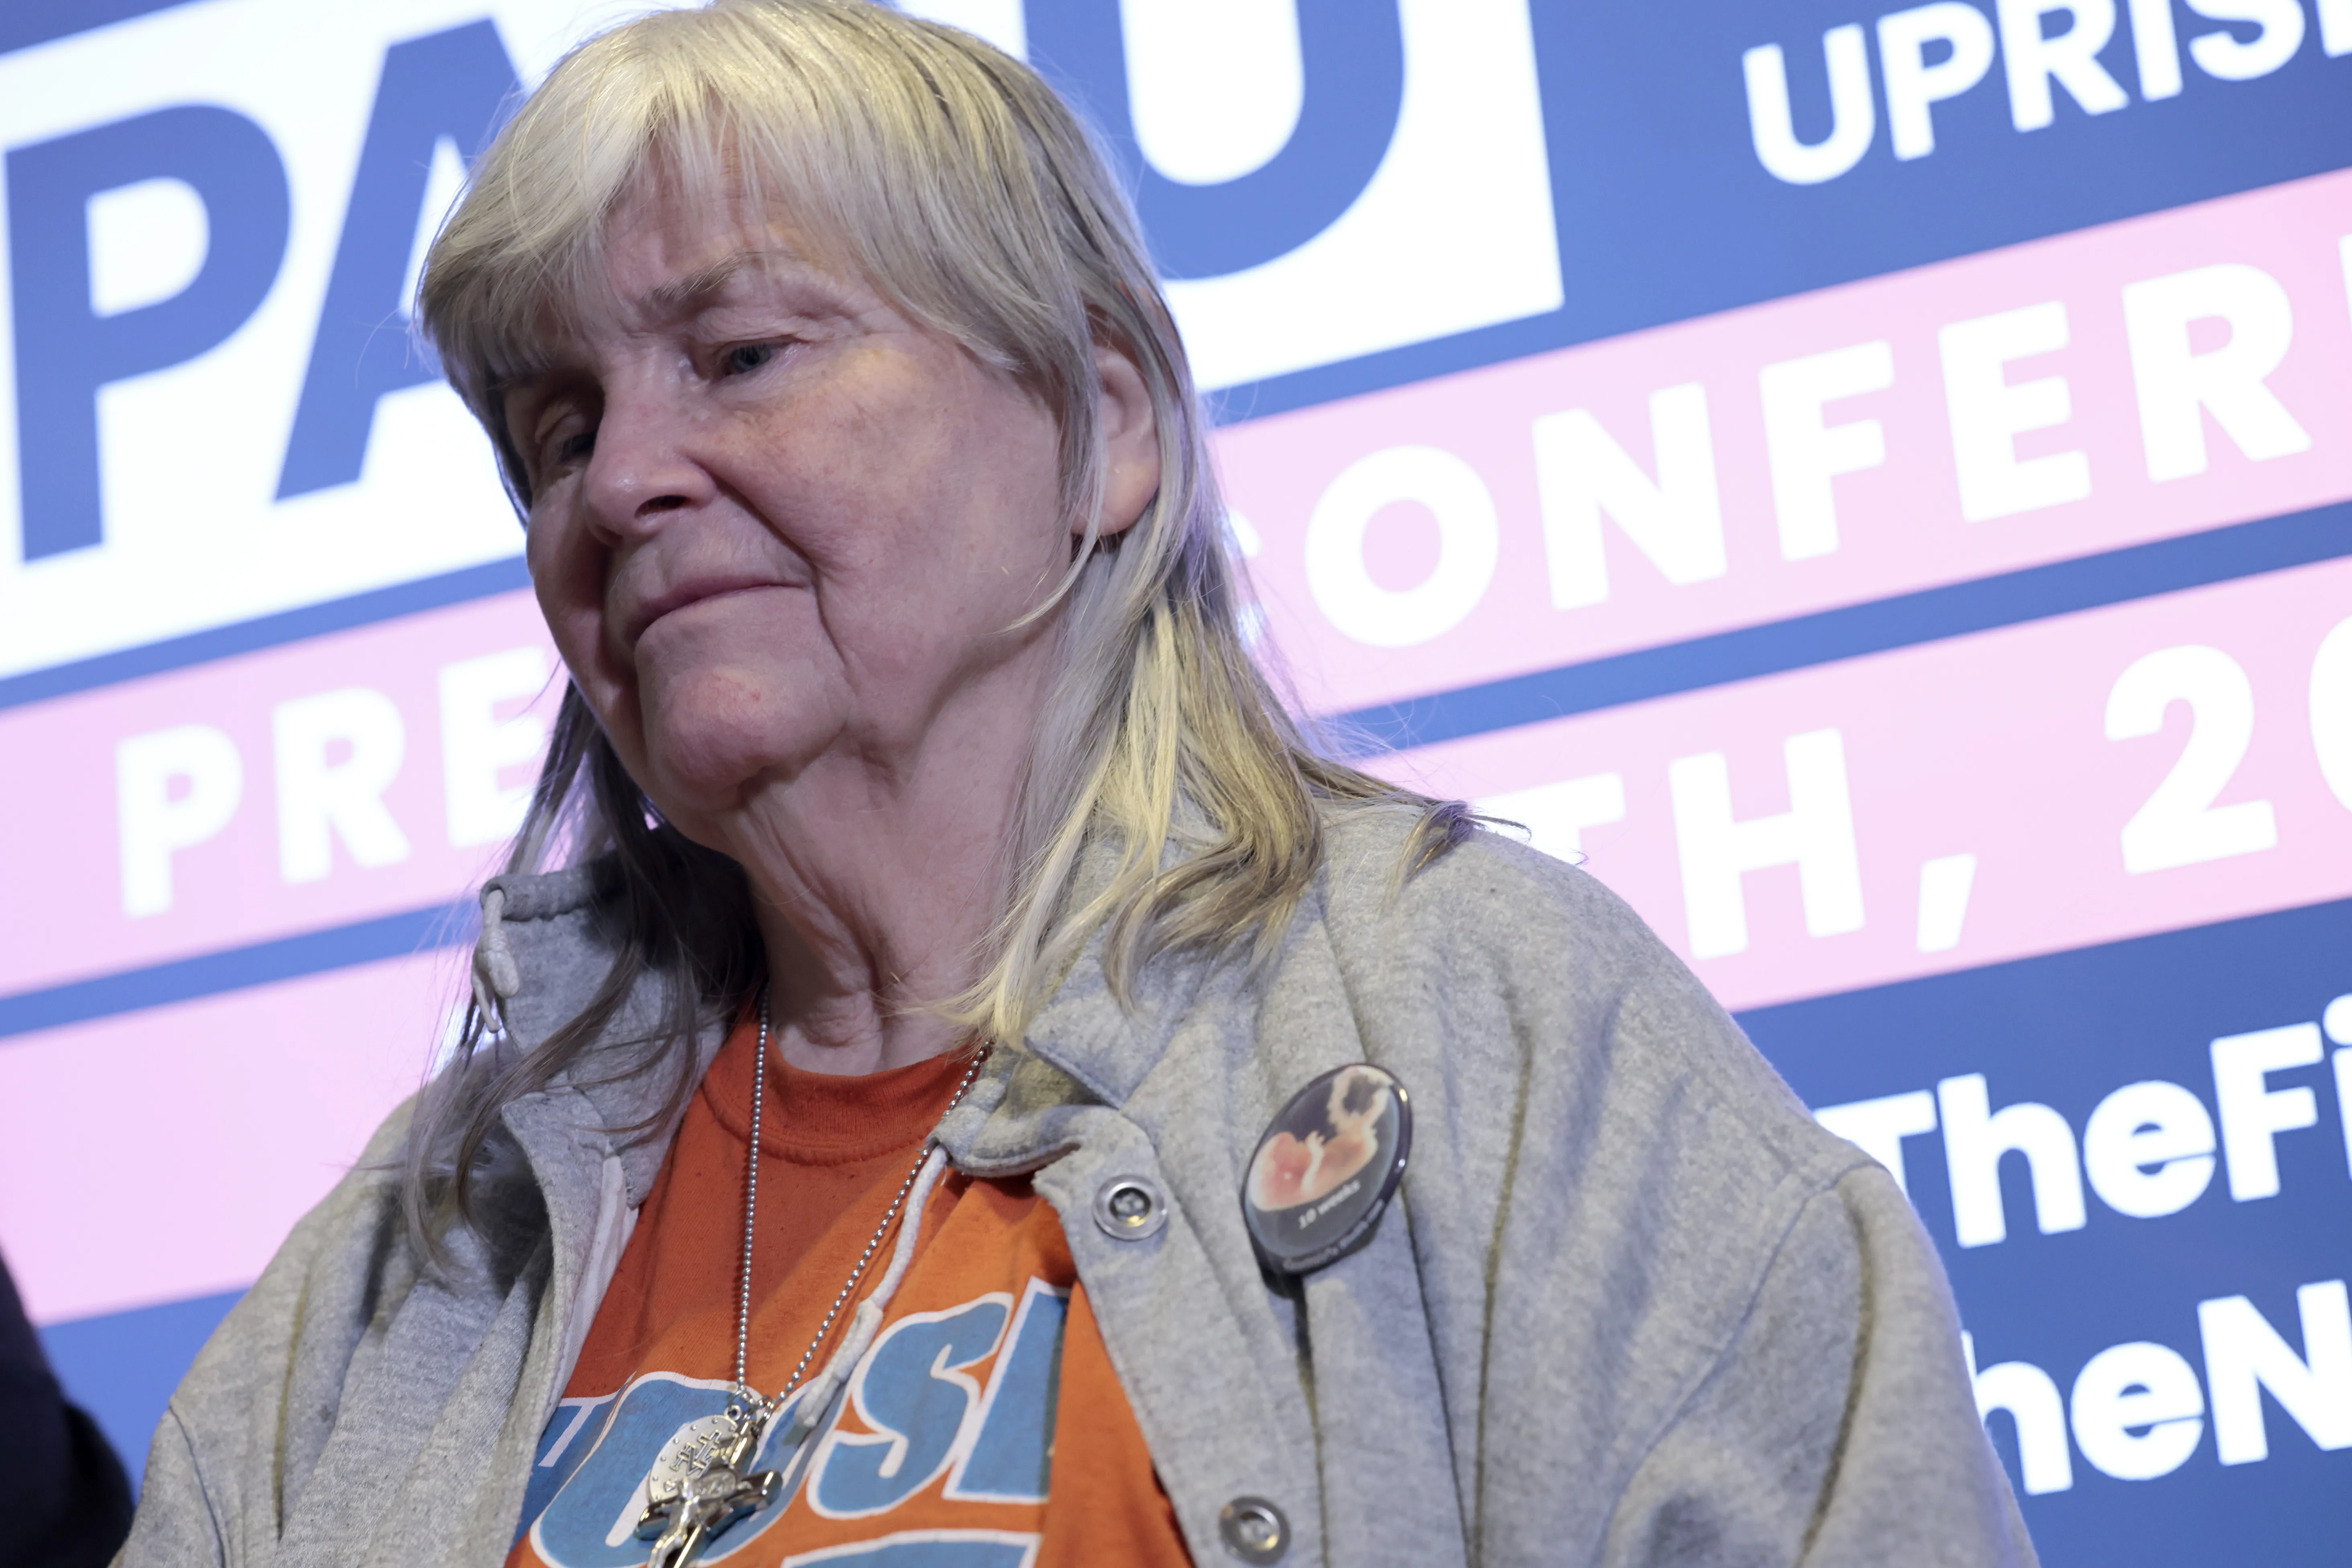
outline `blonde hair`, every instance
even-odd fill
[[[1127,198],[1080,121],[1032,69],[966,34],[858,0],[720,0],[701,9],[656,13],[593,38],[562,60],[498,138],[426,260],[419,315],[454,383],[491,433],[519,504],[528,507],[528,480],[502,423],[501,387],[541,363],[549,331],[595,287],[609,215],[649,173],[686,194],[788,213],[824,262],[852,270],[908,315],[1028,387],[1059,419],[1064,505],[1082,543],[1057,595],[1059,661],[1008,848],[1011,889],[978,985],[958,1003],[987,1037],[1016,1042],[1052,983],[1098,931],[1110,984],[1124,997],[1142,963],[1168,948],[1271,954],[1322,864],[1324,815],[1334,807],[1402,806],[1419,814],[1413,863],[1441,852],[1466,829],[1464,807],[1409,795],[1316,752],[1277,700],[1240,632],[1238,587],[1191,373]],[[588,814],[575,842],[675,864],[628,868],[624,882],[672,911],[710,906],[653,879],[727,876],[656,825],[572,692],[514,864],[533,870],[567,809]],[[1138,366],[1157,415],[1162,484],[1140,520],[1113,539],[1097,536],[1103,481],[1096,344],[1116,348]],[[709,1002],[756,969],[756,958],[686,958]],[[1108,879],[1075,889],[1083,850],[1097,840],[1118,846]]]

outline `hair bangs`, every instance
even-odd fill
[[[961,35],[854,3],[781,6],[722,2],[702,9],[656,13],[584,43],[563,58],[495,140],[431,251],[420,280],[417,316],[453,384],[490,431],[519,500],[529,496],[498,405],[502,388],[546,370],[564,340],[602,306],[612,225],[625,204],[643,192],[672,204],[719,208],[742,223],[782,222],[814,262],[858,276],[917,322],[946,335],[991,369],[1011,375],[1052,409],[1063,426],[1067,509],[1080,515],[1090,496],[1094,368],[1084,347],[1102,324],[1066,247],[1100,247],[1105,235],[1084,233],[1085,197],[1037,178],[1045,157],[1001,102],[1007,80]]]

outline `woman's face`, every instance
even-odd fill
[[[604,292],[549,372],[508,393],[507,425],[531,481],[528,554],[539,600],[565,661],[631,773],[668,818],[698,840],[753,790],[833,754],[889,766],[935,738],[942,714],[1011,703],[1041,688],[1045,627],[1006,630],[1043,599],[1067,566],[1071,539],[1061,516],[1057,423],[1041,402],[940,335],[913,324],[866,286],[819,268],[782,227],[679,206],[655,195],[625,204],[614,218]]]

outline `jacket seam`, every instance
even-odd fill
[[[177,1394],[166,1405],[166,1421],[178,1440],[198,1495],[203,1500],[213,1545],[213,1559],[217,1563],[226,1563],[227,1556],[221,1519],[222,1511],[215,1500],[193,1437],[180,1411]],[[279,1528],[283,1528],[283,1501],[278,1500]]]
[[[1743,1305],[1680,1397],[1651,1434],[1624,1474],[1627,1487],[1643,1471],[1660,1447],[1689,1414],[1705,1390],[1716,1380],[1752,1320],[1765,1287],[1787,1250],[1798,1226],[1822,1198],[1833,1196],[1843,1177],[1869,1161],[1857,1153],[1856,1162],[1842,1168],[1834,1176],[1817,1182],[1795,1205],[1752,1278]],[[1620,1488],[1603,1523],[1603,1544],[1614,1529],[1624,1488]]]
[[[1498,1275],[1512,1210],[1517,1195],[1517,1177],[1528,1119],[1528,1097],[1523,1094],[1517,1098],[1506,1161],[1506,1191],[1497,1205],[1494,1232],[1486,1250],[1480,1331],[1479,1383],[1476,1429],[1478,1447],[1468,1524],[1468,1560],[1474,1563],[1482,1561],[1486,1495],[1486,1467],[1490,1447],[1487,1426],[1493,1403],[1490,1396],[1495,1351],[1494,1318],[1496,1308]]]

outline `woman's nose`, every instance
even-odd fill
[[[715,494],[716,483],[696,456],[697,423],[671,400],[655,394],[615,395],[609,389],[585,475],[586,496],[595,527],[616,539],[656,530],[668,514],[705,504]]]

